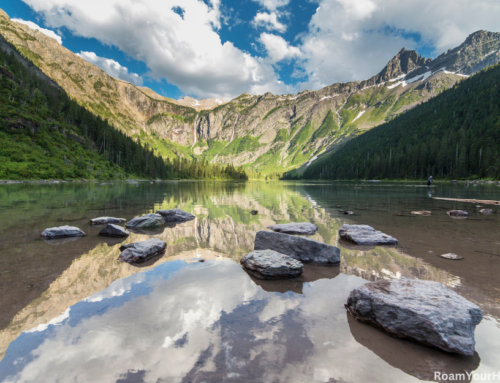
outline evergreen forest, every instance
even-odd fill
[[[27,58],[20,56],[13,46],[1,38],[0,45],[0,179],[16,180],[29,179],[124,179],[128,178],[171,179],[185,178],[194,179],[232,179],[245,180],[249,178],[243,169],[228,165],[212,164],[207,161],[188,160],[184,158],[166,159],[156,155],[147,142],[136,141],[117,130],[106,121],[96,116],[73,100],[51,80],[41,73]]]
[[[469,78],[463,80],[439,95],[384,124],[377,127],[348,142],[337,150],[321,157],[310,165],[303,174],[303,178],[343,180],[358,179],[425,179],[431,175],[436,179],[500,179],[500,64],[483,69]],[[284,178],[295,178],[295,175],[287,174]]]

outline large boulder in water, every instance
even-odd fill
[[[126,221],[127,220],[123,218],[107,217],[99,217],[97,218],[91,219],[90,222],[92,225],[96,225],[113,224],[122,223]]]
[[[79,228],[72,226],[68,226],[66,225],[64,226],[49,228],[45,229],[41,234],[42,237],[46,239],[50,239],[70,237],[82,237],[87,235]]]
[[[257,278],[262,279],[280,279],[284,278],[295,277],[303,273],[304,269],[303,265],[301,262],[290,257],[272,250],[254,250],[243,257],[240,262],[245,269],[251,274]]]
[[[313,262],[332,265],[340,263],[340,249],[336,247],[304,237],[300,237],[286,234],[266,231],[260,231],[256,234],[254,250],[264,250],[268,249],[273,250],[279,253],[287,255],[302,262]]]
[[[357,319],[383,330],[396,337],[409,339],[450,352],[466,355],[473,355],[475,346],[474,333],[475,327],[482,319],[482,311],[479,307],[438,282],[416,280],[403,278],[399,280],[382,280],[365,284],[353,290],[348,297],[346,308]]]
[[[126,237],[130,235],[130,233],[120,226],[112,224],[109,224],[99,232],[99,235],[103,236],[116,237]]]
[[[164,226],[165,222],[162,216],[158,214],[146,214],[146,215],[139,217],[134,218],[125,225],[128,228],[152,228]]]
[[[155,213],[158,214],[162,216],[165,221],[166,222],[177,223],[184,222],[192,220],[196,218],[195,215],[186,212],[180,209],[172,209],[168,210],[160,210]]]
[[[376,230],[372,227],[367,225],[346,225],[348,224],[342,226],[339,230],[339,237],[347,241],[362,246],[394,245],[398,243],[398,240],[395,238],[382,232]]]
[[[118,260],[129,263],[141,263],[154,256],[160,254],[164,252],[167,246],[165,242],[157,238],[150,238],[150,239],[129,244],[123,245],[119,248],[122,252],[119,257]]]
[[[448,215],[455,218],[467,218],[469,214],[468,213],[467,211],[463,210],[452,210],[447,212]]]
[[[318,228],[317,226],[311,223],[306,222],[298,223],[277,224],[266,227],[275,232],[288,234],[309,235],[313,235],[317,232]]]

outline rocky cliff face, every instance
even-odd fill
[[[0,33],[72,97],[99,116],[109,119],[115,127],[148,144],[164,157],[178,156],[205,159],[226,164],[242,165],[263,172],[285,171],[306,166],[323,152],[336,149],[343,142],[394,117],[450,87],[460,79],[500,60],[500,33],[481,31],[471,34],[462,45],[433,59],[423,58],[414,51],[401,50],[380,73],[367,80],[332,85],[317,91],[305,91],[295,95],[273,95],[269,93],[260,96],[244,94],[228,102],[224,100],[195,100],[187,97],[181,100],[174,100],[159,95],[150,89],[139,87],[113,78],[60,45],[54,40],[26,26],[14,22],[0,9]]]

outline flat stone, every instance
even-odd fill
[[[148,259],[165,251],[167,244],[163,241],[157,238],[150,238],[150,239],[129,244],[123,245],[119,248],[122,252],[119,257],[118,260],[129,263],[138,263],[146,261]]]
[[[491,209],[481,209],[479,212],[483,214],[492,214],[493,212],[493,210]]]
[[[356,319],[372,325],[397,337],[410,339],[449,352],[473,356],[475,343],[474,336],[475,327],[482,319],[482,311],[479,307],[438,282],[417,280],[403,278],[398,280],[382,280],[365,284],[351,291],[347,301],[346,308]]]
[[[157,214],[146,214],[146,215],[139,217],[134,218],[128,222],[125,226],[128,228],[151,228],[160,227],[165,225],[165,221],[161,215]]]
[[[412,211],[411,214],[425,216],[429,216],[433,213],[430,211]]]
[[[344,211],[343,214],[346,215],[352,215],[355,213],[351,211]]]
[[[362,246],[392,245],[398,244],[398,240],[395,238],[382,232],[376,230],[372,227],[367,225],[343,225],[339,231],[339,237],[347,241]]]
[[[463,257],[453,253],[448,253],[440,255],[440,257],[447,259],[454,260],[460,260],[464,259]]]
[[[450,210],[452,211],[448,211],[447,214],[453,217],[468,217],[468,212],[464,210]]]
[[[97,218],[91,219],[90,222],[93,225],[114,224],[126,222],[126,219],[122,218],[108,217],[99,217]]]
[[[160,210],[155,213],[158,214],[162,216],[166,223],[167,222],[171,222],[175,223],[180,222],[184,222],[192,220],[196,218],[195,215],[191,214],[179,209],[172,209],[168,210]]]
[[[291,257],[302,262],[314,262],[322,264],[334,265],[340,263],[340,249],[336,247],[304,237],[300,237],[286,234],[267,231],[260,231],[256,234],[254,250],[273,250],[277,252]]]
[[[314,235],[318,230],[317,226],[311,223],[304,222],[302,223],[297,223],[277,224],[266,227],[275,232],[288,234],[309,235]]]
[[[82,230],[78,228],[73,226],[68,226],[67,225],[63,226],[50,228],[45,229],[41,234],[42,238],[51,239],[69,237],[81,237],[86,235]]]
[[[301,262],[290,257],[272,250],[254,250],[243,257],[240,262],[245,269],[256,278],[263,279],[280,279],[294,277],[298,276],[303,273],[304,269],[303,265]]]
[[[102,229],[99,233],[99,235],[103,236],[116,237],[126,237],[130,235],[130,233],[120,226],[119,226],[112,224],[108,224],[107,226]]]

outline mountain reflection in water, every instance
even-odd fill
[[[434,379],[434,373],[495,372],[500,364],[500,332],[494,266],[489,281],[480,282],[468,270],[467,262],[451,264],[423,256],[415,242],[420,232],[447,217],[421,217],[406,235],[399,221],[403,204],[444,210],[448,202],[428,200],[425,189],[379,192],[380,186],[353,191],[350,183],[333,186],[284,183],[215,184],[193,183],[143,185],[136,189],[117,184],[114,195],[101,195],[95,204],[117,209],[106,214],[128,218],[166,208],[177,207],[196,214],[197,219],[152,233],[133,233],[124,241],[94,237],[100,228],[92,228],[85,223],[98,214],[88,208],[90,191],[83,193],[77,188],[52,190],[72,197],[69,211],[63,209],[64,218],[77,217],[73,224],[81,227],[90,236],[57,245],[47,244],[30,234],[61,219],[54,208],[49,216],[33,211],[33,225],[26,232],[24,250],[75,254],[73,260],[39,295],[11,317],[10,324],[0,330],[0,381],[11,382],[297,382],[408,382]],[[486,317],[476,330],[476,354],[471,358],[460,357],[391,337],[348,316],[343,306],[351,290],[369,280],[398,278],[403,277],[438,281],[481,306]],[[273,223],[307,221],[319,225],[318,233],[312,238],[341,247],[342,260],[339,267],[306,265],[303,276],[287,281],[265,281],[253,279],[237,264],[241,256],[252,249],[256,232]],[[400,247],[357,248],[337,242],[337,230],[343,223],[369,223],[400,239]],[[168,243],[166,253],[139,267],[117,262],[119,244],[147,239],[152,236],[163,239]],[[23,221],[12,218],[4,233],[23,233]],[[359,211],[356,216],[344,216],[333,204]],[[15,254],[17,243],[2,244],[5,253]],[[20,204],[0,207],[11,217]],[[445,224],[440,233],[444,242],[451,234]],[[499,227],[498,217],[490,221],[491,231]],[[481,233],[487,240],[493,235],[488,231]],[[258,216],[249,215],[249,210],[259,210]],[[46,211],[48,203],[42,199],[41,208]],[[497,251],[493,240],[489,251]],[[421,236],[432,245],[432,238]],[[22,277],[22,270],[12,269]]]

